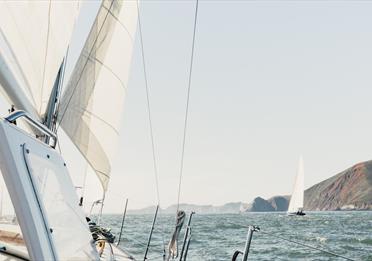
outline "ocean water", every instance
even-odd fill
[[[305,217],[293,217],[287,216],[283,213],[259,213],[199,215],[195,214],[192,220],[192,238],[187,258],[188,261],[230,260],[235,250],[243,250],[247,233],[246,225],[258,225],[262,232],[254,232],[248,260],[344,260],[322,252],[284,241],[278,237],[286,238],[330,251],[350,258],[354,260],[372,260],[372,211],[369,212],[309,212]],[[122,239],[120,245],[139,260],[143,260],[147,242],[152,223],[153,215],[126,215]],[[162,260],[163,239],[166,244],[169,240],[175,221],[174,216],[160,214],[157,220],[147,260]],[[110,228],[114,234],[119,235],[122,216],[118,215],[105,215],[103,219],[103,224]],[[182,242],[183,236],[183,230],[180,237]]]

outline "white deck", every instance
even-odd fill
[[[0,223],[0,261],[5,260],[27,260],[29,259],[26,246],[23,240],[22,234],[19,226],[15,224],[9,223]],[[106,243],[105,246],[104,251],[101,256],[100,260],[131,261],[136,260],[123,250],[119,248],[114,244],[110,244]],[[5,250],[1,250],[4,248],[5,246]]]
[[[131,256],[123,250],[119,248],[114,244],[107,244],[106,243],[105,248],[101,256],[101,260],[110,260],[123,261],[127,261],[131,260],[131,261],[135,260],[134,257]],[[111,257],[113,256],[114,258],[112,259]]]
[[[20,228],[19,226],[11,223],[0,223],[0,260],[28,260],[28,254],[27,249],[24,243]]]

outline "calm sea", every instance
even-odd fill
[[[225,260],[230,260],[235,250],[243,250],[247,233],[247,229],[241,225],[258,225],[262,232],[255,232],[253,238],[249,255],[249,260],[344,260],[324,253],[288,242],[281,240],[278,236],[307,244],[343,255],[355,260],[372,260],[372,211],[368,212],[310,212],[304,217],[290,217],[282,213],[262,213],[199,215],[195,213],[192,223],[192,239],[187,258],[188,261]],[[152,215],[127,215],[125,222],[122,240],[120,245],[139,260],[143,260],[144,254],[153,217]],[[160,215],[157,220],[147,260],[162,260],[163,239],[168,242],[175,222],[173,215]],[[103,219],[104,224],[112,228],[113,234],[119,234],[121,222],[121,215],[106,215]]]

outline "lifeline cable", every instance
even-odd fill
[[[261,230],[259,232],[270,236],[274,236],[279,239],[292,243],[306,247],[314,250],[322,252],[347,260],[351,261],[355,261],[355,260],[345,256],[329,251],[322,248],[321,248],[307,244],[283,237],[273,233],[265,232]],[[233,225],[239,226],[245,228],[249,227],[248,226],[240,224],[229,222],[227,222]]]
[[[281,236],[275,235],[274,236],[277,238],[281,239],[281,240],[289,242],[303,246],[308,248],[322,252],[338,257],[342,258],[346,260],[348,260],[355,261],[355,260],[341,255],[324,249],[310,245],[300,242],[289,239]],[[273,235],[273,234],[267,233],[269,232],[260,231],[261,233],[269,235]]]

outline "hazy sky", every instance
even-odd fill
[[[232,201],[250,202],[256,196],[269,197],[274,195],[291,193],[300,154],[304,156],[306,188],[335,174],[358,162],[372,159],[372,2],[366,1],[204,1],[199,2],[199,17],[196,38],[193,80],[191,90],[188,132],[186,143],[184,173],[181,197],[181,202],[217,205]],[[195,1],[142,1],[141,13],[159,176],[161,204],[165,207],[176,202],[188,73],[189,68]],[[120,212],[125,197],[129,197],[129,208],[137,208],[156,204],[156,198],[143,72],[138,37],[136,38],[132,67],[126,99],[118,158],[114,162],[106,208],[106,212]],[[67,152],[65,156],[73,171],[79,172],[79,166],[74,166],[75,154]],[[86,189],[97,195],[98,184],[91,178]],[[80,21],[88,22],[94,17],[85,11]],[[93,3],[85,3],[84,8],[94,10]]]
[[[293,186],[299,155],[303,154],[305,162],[305,188],[331,176],[358,162],[372,159],[372,18],[372,2],[326,1],[279,1],[200,1],[199,18],[196,38],[194,70],[190,103],[189,126],[186,144],[185,163],[181,201],[200,204],[221,204],[231,201],[250,201],[257,196],[268,197],[279,194],[290,194]],[[143,1],[141,8],[144,42],[150,89],[157,158],[159,170],[161,204],[165,206],[176,202],[185,104],[194,10],[194,2]],[[123,118],[122,138],[120,144],[120,158],[114,167],[111,189],[115,194],[130,197],[130,207],[142,207],[156,202],[142,67],[139,45],[136,41],[131,74]]]

